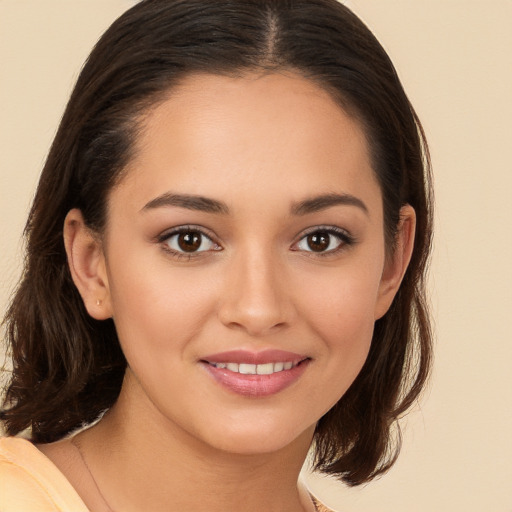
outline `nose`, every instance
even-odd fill
[[[285,270],[276,257],[261,251],[250,251],[240,254],[230,262],[223,290],[223,294],[218,311],[220,321],[229,328],[243,330],[248,334],[254,337],[262,336],[283,328],[290,324],[293,310],[291,298],[287,290]]]

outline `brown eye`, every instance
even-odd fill
[[[317,232],[307,236],[307,242],[308,246],[312,251],[317,252],[322,252],[328,249],[329,247],[332,235],[328,233],[322,232]]]
[[[209,237],[199,230],[189,229],[181,229],[177,231],[161,238],[161,241],[165,243],[168,246],[170,250],[176,253],[197,253],[215,250],[220,250],[220,247],[212,241]]]
[[[177,237],[177,241],[179,248],[185,252],[195,252],[200,248],[202,239],[202,234],[198,232],[190,231],[192,232],[180,233]]]
[[[333,226],[332,228],[324,229],[318,229],[307,234],[296,244],[296,250],[306,251],[305,252],[322,254],[325,253],[333,253],[340,249],[346,245],[350,245],[353,241],[349,234],[339,228]]]

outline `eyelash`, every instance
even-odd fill
[[[319,234],[317,233],[325,234],[336,237],[340,242],[336,248],[326,251],[317,252],[312,250],[308,251],[304,251],[308,257],[327,257],[335,255],[353,245],[356,243],[356,239],[345,230],[334,226],[323,226],[321,225],[310,228],[301,234],[300,240],[292,245],[297,246],[302,241],[312,234]],[[301,249],[293,249],[297,251]]]
[[[200,256],[205,252],[210,252],[210,250],[206,251],[183,252],[173,249],[169,246],[169,242],[172,237],[182,234],[191,233],[196,233],[207,239],[218,248],[213,249],[213,251],[218,251],[222,250],[218,244],[214,241],[214,237],[199,226],[185,225],[170,230],[163,233],[157,237],[157,242],[162,244],[164,250],[170,254],[173,257],[179,260],[187,260],[187,261]],[[200,243],[202,244],[204,240]]]
[[[194,258],[200,257],[204,253],[214,251],[212,252],[222,251],[220,245],[216,243],[213,236],[199,226],[185,225],[170,230],[163,233],[157,237],[156,241],[162,245],[164,250],[176,259],[189,261]],[[309,236],[316,233],[326,234],[337,238],[340,242],[336,248],[326,251],[302,251],[308,254],[308,257],[327,257],[335,255],[355,243],[356,239],[345,230],[334,226],[315,226],[302,233],[298,241],[291,246],[296,247],[301,242]],[[207,239],[217,247],[213,249],[200,251],[193,251],[189,253],[173,249],[169,245],[169,240],[175,236],[187,233],[196,233]],[[291,249],[294,251],[300,251],[300,249]]]

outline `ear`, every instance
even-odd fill
[[[380,284],[379,289],[375,312],[375,320],[381,318],[388,310],[399,288],[408,266],[413,252],[416,223],[416,217],[415,210],[409,205],[404,205],[400,211],[400,219],[395,241],[394,251],[387,256]]]
[[[112,317],[112,312],[104,254],[102,244],[98,237],[85,224],[82,213],[79,209],[73,209],[68,212],[64,222],[63,237],[69,266],[72,278],[81,296],[85,306],[90,316],[98,320],[102,320]]]

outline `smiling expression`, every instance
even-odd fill
[[[271,451],[285,446],[308,430],[339,400],[361,370],[370,347],[375,319],[385,313],[391,299],[384,280],[386,264],[381,191],[371,166],[367,144],[359,123],[344,112],[329,94],[313,83],[292,73],[237,76],[196,75],[188,78],[147,115],[126,175],[110,194],[104,245],[105,310],[112,315],[129,367],[127,376],[134,401],[144,402],[149,421],[161,422],[214,448],[239,453]]]

